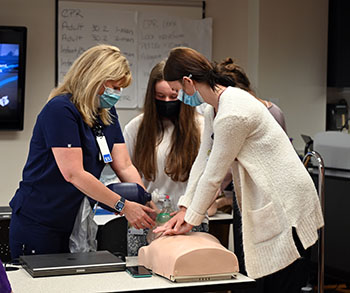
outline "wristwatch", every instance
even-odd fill
[[[118,212],[118,214],[121,213],[125,205],[125,198],[121,197],[120,196],[120,200],[115,204],[114,208],[117,214]]]

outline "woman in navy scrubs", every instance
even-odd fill
[[[129,223],[136,228],[150,228],[155,224],[149,213],[154,213],[151,208],[126,200],[106,187],[98,179],[105,164],[109,162],[112,168],[123,182],[135,182],[144,186],[138,172],[131,162],[123,137],[115,108],[113,107],[120,97],[121,89],[128,86],[132,80],[128,62],[117,47],[105,45],[98,45],[84,52],[72,65],[61,84],[51,92],[47,103],[39,114],[33,131],[28,158],[23,171],[23,178],[10,204],[12,211],[10,230],[10,251],[13,259],[23,254],[61,253],[69,251],[69,239],[80,204],[85,196],[114,208],[125,215]]]

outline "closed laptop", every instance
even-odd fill
[[[108,251],[97,251],[95,252],[73,253],[30,255],[20,256],[20,261],[22,265],[32,277],[56,276],[63,275],[82,274],[89,273],[112,272],[125,270],[126,264],[122,259],[114,255]]]

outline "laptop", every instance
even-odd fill
[[[70,275],[91,273],[125,271],[126,263],[122,259],[114,255],[108,251],[97,251],[95,252],[72,253],[27,255],[20,256],[20,261],[24,269],[33,277],[41,277],[51,276]]]
[[[8,206],[0,206],[0,219],[10,219],[11,217],[12,209]]]

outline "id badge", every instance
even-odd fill
[[[112,162],[112,158],[110,153],[108,147],[105,136],[97,136],[96,139],[99,146],[100,152],[100,153],[102,156],[103,160],[105,163],[109,163]]]

